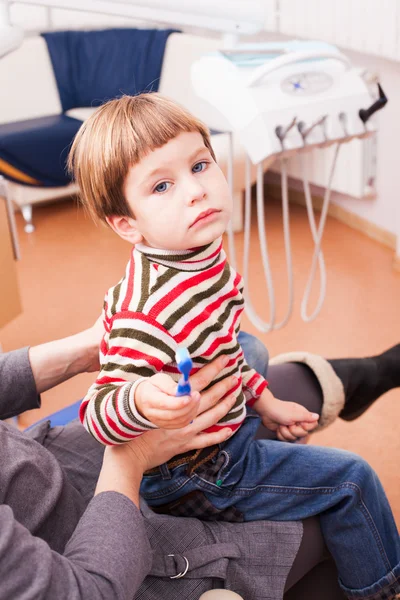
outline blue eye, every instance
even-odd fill
[[[207,165],[207,162],[205,161],[201,161],[197,163],[192,167],[192,171],[195,173],[198,173],[204,171]]]
[[[154,189],[154,191],[158,193],[162,193],[167,191],[171,185],[171,183],[167,182],[160,182]]]

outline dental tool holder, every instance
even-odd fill
[[[332,45],[316,42],[289,42],[282,44],[243,45],[230,50],[226,49],[202,57],[192,66],[192,83],[197,94],[217,109],[224,118],[222,123],[214,111],[211,122],[207,118],[207,124],[214,129],[223,129],[227,119],[233,132],[237,134],[252,162],[256,164],[272,156],[281,156],[283,146],[286,153],[302,150],[305,144],[309,147],[349,140],[354,137],[365,137],[375,131],[376,127],[368,112],[372,101],[371,94],[359,70],[353,67],[348,59]],[[360,116],[360,109],[367,117],[365,121]],[[345,127],[342,121],[345,114]]]
[[[198,114],[213,129],[226,131],[226,121],[230,127],[230,158],[228,168],[228,180],[232,188],[233,155],[232,150],[232,134],[237,135],[247,154],[245,204],[245,241],[243,274],[248,291],[248,263],[249,259],[251,198],[250,161],[257,166],[257,217],[263,268],[267,284],[270,308],[270,320],[267,324],[256,314],[247,291],[247,314],[254,325],[264,332],[283,327],[291,315],[293,304],[293,280],[289,220],[289,211],[286,158],[295,154],[299,155],[312,148],[323,148],[335,143],[336,149],[331,167],[318,228],[315,222],[310,190],[306,176],[303,181],[307,210],[315,248],[309,277],[301,307],[301,315],[304,321],[312,321],[320,311],[325,297],[326,277],[321,244],[331,192],[334,173],[340,144],[355,138],[364,138],[376,132],[376,125],[371,116],[386,104],[387,98],[378,83],[379,98],[373,98],[360,70],[353,67],[348,59],[334,46],[322,42],[304,41],[291,41],[282,43],[248,44],[222,50],[202,57],[192,65],[192,84],[197,94],[211,105],[212,110],[205,115]],[[264,221],[263,175],[265,170],[277,160],[281,160],[283,219],[289,295],[288,309],[281,323],[275,324],[275,296],[269,260]],[[317,306],[311,315],[307,315],[307,307],[317,267],[320,271],[320,292]],[[233,232],[229,231],[229,242],[231,261],[235,266]]]

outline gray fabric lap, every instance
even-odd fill
[[[50,451],[60,464],[70,483],[80,493],[87,504],[93,496],[100,470],[104,451],[104,447],[99,444],[84,428],[78,420],[75,420],[65,426],[57,426],[50,429],[43,440],[43,445]]]

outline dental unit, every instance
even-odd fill
[[[287,323],[292,313],[294,293],[289,213],[287,158],[297,154],[302,166],[304,195],[314,248],[309,276],[301,304],[301,317],[306,323],[316,318],[322,307],[326,292],[326,272],[321,245],[331,194],[333,177],[341,144],[373,135],[377,129],[372,115],[386,104],[387,100],[382,88],[378,83],[378,98],[374,98],[359,69],[353,67],[347,57],[333,45],[315,41],[288,41],[257,44],[240,44],[202,57],[192,65],[192,83],[196,93],[218,111],[213,113],[212,122],[206,123],[214,129],[226,131],[228,122],[230,157],[228,169],[228,182],[232,187],[233,175],[233,134],[238,137],[246,153],[245,211],[243,275],[245,284],[246,310],[251,322],[262,332],[279,329]],[[276,161],[280,161],[284,236],[288,286],[288,307],[284,318],[277,324],[275,294],[268,251],[264,209],[264,174]],[[256,187],[257,221],[262,263],[268,290],[270,316],[267,323],[255,312],[249,293],[249,264],[251,201],[251,164],[256,165],[257,173]],[[304,154],[314,148],[324,148],[330,145],[335,146],[318,226],[315,220],[309,183],[305,175]],[[318,267],[320,276],[319,297],[314,311],[309,315],[308,304]],[[228,231],[231,262],[235,265],[235,251],[232,231]]]

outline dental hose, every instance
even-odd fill
[[[265,225],[264,202],[264,174],[263,163],[257,164],[257,213],[258,231],[262,262],[268,293],[270,312],[270,319],[267,323],[259,317],[251,301],[249,289],[249,275],[251,211],[251,180],[250,176],[251,164],[249,158],[246,154],[245,177],[245,202],[243,271],[246,305],[246,312],[251,322],[263,333],[279,329],[286,325],[293,310],[294,293],[293,278],[292,255],[290,232],[289,203],[287,165],[287,159],[281,159],[281,179],[282,195],[283,227],[288,287],[288,308],[284,317],[279,323],[275,323],[276,313],[275,294],[268,251],[268,245]],[[325,191],[323,204],[318,229],[315,220],[309,183],[305,176],[304,157],[300,158],[303,175],[303,184],[308,218],[315,247],[308,279],[301,303],[301,317],[306,323],[314,320],[321,310],[326,294],[326,270],[321,246],[332,189],[332,183],[337,161],[340,144],[336,146],[329,174],[328,185]],[[318,265],[320,273],[320,292],[316,308],[310,316],[306,313]],[[233,233],[228,231],[230,247],[234,246]]]

